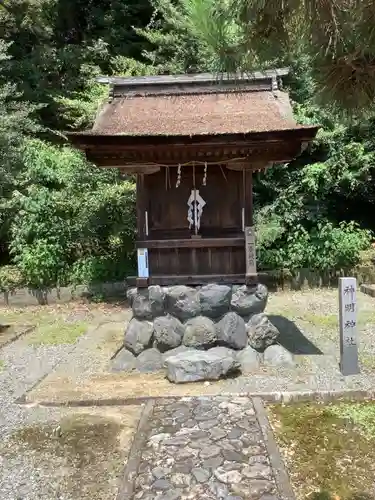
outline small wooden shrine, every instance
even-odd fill
[[[299,155],[316,134],[318,127],[296,125],[288,95],[279,89],[281,77],[287,74],[288,70],[277,70],[222,79],[210,74],[102,79],[111,85],[110,99],[100,112],[91,131],[69,134],[70,141],[85,152],[88,159],[100,166],[108,168],[112,167],[137,176],[137,226],[138,276],[128,278],[136,286],[185,284],[198,285],[206,283],[249,283],[257,281],[252,201],[252,181],[253,173],[281,163],[289,162]]]

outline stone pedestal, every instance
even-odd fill
[[[262,359],[264,350],[276,342],[279,332],[264,313],[268,297],[268,289],[263,285],[248,286],[212,284],[200,287],[176,286],[169,287],[151,286],[147,288],[133,288],[128,291],[128,298],[132,308],[133,316],[127,327],[124,338],[124,346],[126,350],[126,366],[135,366],[142,371],[150,371],[163,367],[167,368],[167,375],[171,372],[170,380],[177,382],[216,379],[234,370],[248,371],[252,367],[256,367]],[[128,361],[132,353],[136,358],[132,364]],[[195,368],[197,373],[193,375]]]

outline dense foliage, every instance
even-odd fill
[[[89,127],[109,90],[94,79],[101,74],[138,75],[205,71],[250,70],[256,67],[290,65],[293,73],[285,82],[294,102],[295,113],[301,123],[320,123],[323,127],[312,147],[291,164],[274,168],[256,176],[254,192],[260,268],[268,269],[309,267],[319,270],[349,268],[358,262],[361,250],[369,249],[375,224],[372,214],[375,206],[375,121],[371,51],[374,39],[369,20],[373,19],[372,3],[347,0],[344,11],[334,9],[329,16],[323,7],[332,3],[312,0],[267,1],[259,0],[0,0],[0,204],[0,289],[10,291],[22,283],[32,288],[45,288],[59,284],[122,279],[134,265],[133,243],[135,231],[134,180],[121,178],[118,172],[101,170],[88,163],[81,154],[67,146],[63,131]],[[334,76],[345,78],[348,61],[353,65],[349,85],[333,96]],[[325,55],[314,45],[321,27],[324,32],[321,39],[326,50]],[[330,58],[329,74],[315,70],[324,60]],[[367,112],[347,117],[342,111],[364,108]],[[322,105],[318,98],[323,95],[330,98],[329,105]],[[351,56],[354,43],[358,49],[357,58]],[[362,42],[368,40],[365,52]]]
[[[221,70],[226,71],[240,70],[244,72],[252,70],[260,65],[269,66],[281,61],[289,64],[293,58],[303,53],[310,57],[310,67],[317,84],[317,92],[322,101],[333,103],[347,111],[367,111],[373,109],[375,94],[375,3],[371,0],[179,0],[180,6],[194,25],[192,31],[205,49],[215,59]]]

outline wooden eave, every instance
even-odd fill
[[[268,162],[283,162],[290,161],[300,154],[303,149],[314,139],[319,127],[315,126],[301,126],[301,127],[277,131],[271,131],[243,134],[234,133],[215,135],[177,136],[138,136],[116,135],[99,135],[91,133],[71,133],[67,134],[69,141],[75,146],[85,152],[88,159],[99,166],[108,167],[120,167],[130,163],[157,163],[171,165],[182,162],[193,161],[202,161],[222,163],[237,158]]]

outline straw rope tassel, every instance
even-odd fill
[[[181,182],[181,164],[178,164],[177,170],[177,174],[176,187],[177,188],[180,186]]]

